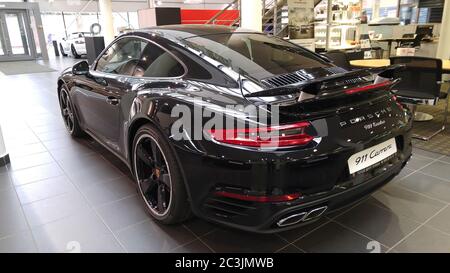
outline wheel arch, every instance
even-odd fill
[[[130,124],[128,131],[127,140],[127,148],[128,160],[131,167],[133,166],[132,157],[132,149],[134,138],[139,128],[146,124],[150,124],[153,126],[157,127],[153,121],[152,122],[150,118],[144,117],[140,117],[136,119]]]
[[[62,79],[58,79],[57,84],[58,95],[59,97],[59,93],[61,89],[61,88],[65,83]]]

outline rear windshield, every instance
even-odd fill
[[[327,66],[325,61],[320,58],[313,53],[305,49],[278,38],[256,33],[230,33],[225,34],[215,34],[191,37],[184,39],[187,45],[192,48],[200,51],[209,57],[231,68],[235,71],[242,74],[251,76],[258,79],[262,79],[276,75],[297,71],[301,69]]]

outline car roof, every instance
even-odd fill
[[[218,34],[229,34],[237,32],[256,32],[249,30],[243,30],[243,29],[220,25],[199,24],[193,25],[170,25],[154,27],[140,29],[133,32],[141,32],[150,34],[155,33],[163,37],[171,38],[173,39],[180,40],[191,37],[207,35]]]

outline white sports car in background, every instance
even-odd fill
[[[67,39],[63,38],[61,42],[60,40],[59,48],[63,56],[71,55],[75,58],[80,58],[81,56],[86,54],[85,37],[86,36],[91,34],[88,32],[76,32],[71,34],[70,34]]]

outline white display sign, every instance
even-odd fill
[[[314,38],[314,0],[288,0],[288,9],[289,39],[310,39]]]

